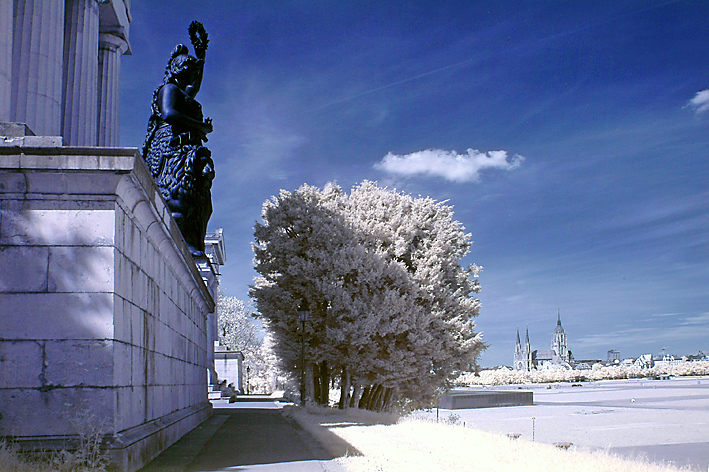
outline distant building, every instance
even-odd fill
[[[527,327],[526,337],[524,346],[520,343],[519,328],[517,331],[517,337],[514,358],[513,368],[517,371],[532,371],[532,354],[530,346],[529,335],[528,329]]]
[[[550,350],[531,350],[528,328],[527,329],[524,346],[521,342],[518,328],[515,348],[513,368],[517,371],[547,370],[552,369],[571,369],[574,363],[572,353],[568,347],[568,343],[564,328],[562,327],[560,319],[560,313],[558,313],[557,325],[553,333]]]
[[[654,365],[654,360],[652,354],[644,354],[635,359],[633,366],[641,368],[652,368]]]

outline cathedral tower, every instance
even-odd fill
[[[513,366],[515,371],[525,371],[527,372],[532,370],[531,348],[529,338],[529,333],[527,328],[524,347],[521,343],[519,333],[519,329],[517,329],[517,334]]]
[[[551,347],[554,352],[554,354],[564,361],[568,362],[570,358],[566,336],[565,332],[561,324],[560,317],[560,310],[558,313],[557,327],[555,328],[552,340]]]

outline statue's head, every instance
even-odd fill
[[[178,77],[185,76],[186,74],[195,72],[198,60],[194,57],[190,55],[187,46],[181,44],[176,46],[172,53],[165,72],[164,83],[175,82],[177,81]]]

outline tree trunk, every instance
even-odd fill
[[[313,367],[313,376],[312,374],[313,379],[314,393],[312,399],[316,404],[321,404],[321,393],[319,369],[319,364],[314,362]]]
[[[359,383],[355,383],[352,395],[350,401],[350,408],[358,408],[359,406],[359,396],[361,392],[361,386]]]
[[[382,387],[380,384],[376,384],[372,389],[368,398],[366,409],[374,411],[379,397],[381,395]]]
[[[313,370],[313,364],[306,361],[305,368],[305,401],[310,400],[311,402],[314,397]]]
[[[377,388],[376,393],[372,400],[370,403],[369,409],[373,411],[380,411],[381,405],[381,401],[383,397],[385,388],[382,385],[378,385]]]
[[[364,389],[358,405],[358,408],[362,409],[366,409],[367,407],[368,400],[370,396],[372,389],[371,385],[367,385]]]
[[[322,361],[320,368],[320,385],[321,389],[320,396],[320,401],[319,403],[325,406],[329,406],[329,399],[330,375],[328,366],[327,361]]]
[[[339,409],[345,409],[349,407],[349,402],[350,380],[348,372],[346,367],[342,367],[341,380],[341,392],[339,405]]]
[[[388,411],[390,408],[391,401],[393,397],[393,395],[394,389],[390,387],[386,389],[384,397],[382,403],[382,407],[380,411]]]

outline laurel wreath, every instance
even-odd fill
[[[197,21],[193,21],[189,26],[188,30],[191,42],[194,48],[196,57],[204,60],[209,41],[207,31],[201,23]]]

